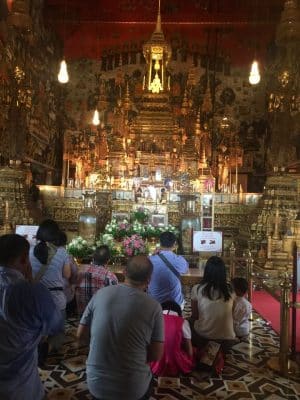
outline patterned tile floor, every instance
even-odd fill
[[[171,380],[166,384],[156,382],[155,393],[152,400],[180,400],[189,399],[194,400],[211,399],[226,399],[237,400],[250,399],[263,400],[300,399],[300,376],[291,376],[288,380],[272,372],[266,365],[268,358],[278,355],[279,339],[277,335],[264,320],[254,314],[249,342],[241,342],[234,346],[226,356],[225,367],[221,377],[210,376],[203,372],[195,371],[188,377],[183,377],[179,379]],[[69,319],[67,329],[67,340],[62,352],[53,356],[49,357],[47,369],[41,370],[41,375],[48,394],[47,400],[78,400],[91,399],[85,383],[85,363],[87,352],[87,347],[77,348],[75,341],[76,328],[78,323],[77,319]]]

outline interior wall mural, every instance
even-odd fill
[[[31,12],[24,7],[16,2],[11,4],[11,13],[2,1],[2,19],[0,39],[1,54],[0,59],[0,99],[1,103],[0,126],[1,158],[3,162],[20,160],[31,164],[33,172],[37,181],[45,181],[48,172],[54,182],[60,183],[63,134],[62,125],[61,102],[63,92],[57,81],[57,61],[60,50],[60,45],[54,34],[45,29],[42,18],[43,1],[33,0]]]

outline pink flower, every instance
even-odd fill
[[[142,237],[137,234],[134,234],[129,237],[124,238],[123,242],[122,243],[123,251],[127,256],[131,256],[145,252],[145,246]]]
[[[136,239],[133,243],[133,244],[136,249],[140,249],[141,247],[141,243],[137,240]]]

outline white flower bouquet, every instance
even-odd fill
[[[87,243],[87,241],[80,236],[73,238],[71,242],[66,246],[68,253],[77,259],[82,259],[91,257],[95,249],[95,246],[92,246]]]

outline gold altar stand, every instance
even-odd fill
[[[201,271],[197,268],[189,268],[188,272],[186,274],[182,274],[181,277],[181,281],[184,286],[188,286],[191,287],[199,283],[203,275],[202,271]],[[120,265],[111,265],[110,267],[109,265],[109,270],[115,274],[120,282],[124,282],[124,276],[123,267]],[[90,264],[79,264],[79,271],[81,272],[85,272],[85,271],[89,265]]]

